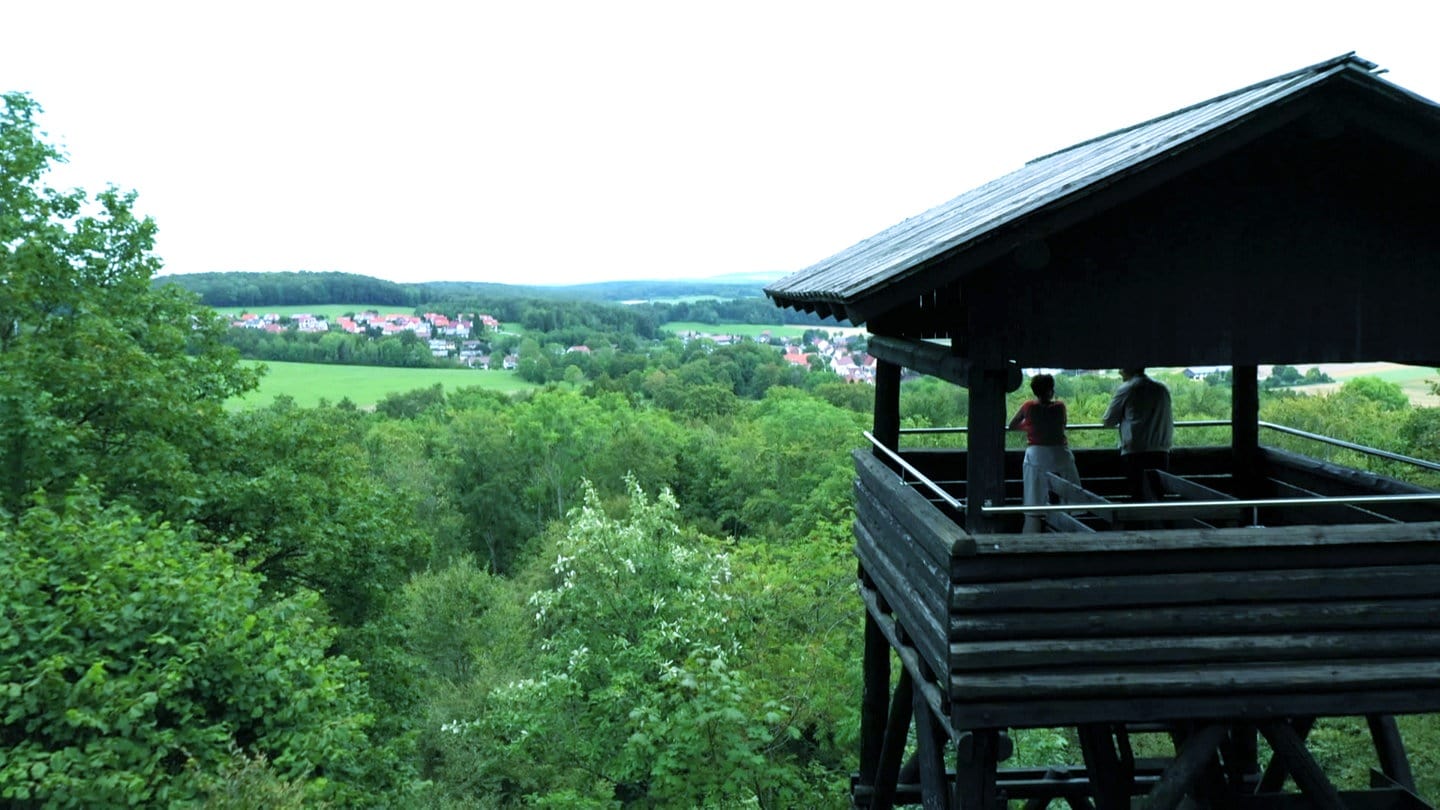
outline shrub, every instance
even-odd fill
[[[224,775],[239,751],[267,765],[276,784],[302,784],[310,799],[354,802],[365,795],[368,704],[362,677],[354,661],[325,655],[333,634],[314,594],[306,592],[267,605],[261,598],[261,578],[237,566],[226,552],[202,546],[181,530],[144,520],[122,507],[104,508],[86,491],[53,508],[43,498],[17,520],[0,525],[0,570],[8,589],[0,631],[0,802],[64,807],[171,804],[202,799],[208,774]]]

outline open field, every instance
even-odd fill
[[[377,304],[311,304],[309,305],[270,305],[247,307],[215,307],[217,312],[228,317],[235,317],[244,312],[259,314],[277,314],[283,316],[292,316],[296,314],[324,315],[328,319],[334,319],[348,312],[359,312],[371,310],[383,313],[396,313],[411,314],[414,308],[409,306]]]
[[[1430,391],[1430,381],[1440,381],[1440,373],[1434,368],[1397,365],[1389,363],[1366,363],[1361,364],[1318,364],[1320,369],[1337,381],[1332,383],[1299,387],[1292,389],[1298,392],[1313,394],[1326,394],[1335,392],[1346,380],[1362,376],[1371,376],[1400,385],[1415,406],[1440,407],[1440,397]],[[1262,378],[1268,374],[1269,368],[1264,366],[1258,371]],[[1297,365],[1297,369],[1303,373],[1312,365]]]
[[[413,369],[367,366],[266,362],[269,372],[263,377],[259,388],[245,396],[228,401],[226,406],[233,410],[263,407],[279,395],[291,395],[299,406],[315,406],[322,399],[335,403],[346,396],[360,408],[371,408],[388,394],[429,387],[440,382],[448,392],[464,387],[478,386],[507,393],[530,389],[533,385],[519,378],[513,371],[457,369]]]
[[[666,322],[661,328],[675,333],[686,332],[695,332],[703,334],[737,335],[754,338],[767,331],[773,336],[800,339],[807,330],[816,329],[834,334],[863,334],[867,331],[863,328],[833,326],[773,325],[749,324],[707,324],[696,322]]]

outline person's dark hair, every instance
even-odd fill
[[[1055,390],[1055,382],[1053,376],[1049,374],[1038,374],[1031,378],[1030,386],[1033,393],[1043,402],[1047,402],[1053,398]]]
[[[1145,374],[1145,367],[1134,367],[1132,368],[1126,368],[1121,371],[1127,376],[1141,376]]]

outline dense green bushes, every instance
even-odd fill
[[[236,751],[265,756],[274,779],[296,781],[307,799],[355,802],[399,776],[366,736],[374,713],[357,662],[326,655],[334,634],[313,593],[269,600],[262,595],[261,578],[238,567],[225,551],[202,547],[191,533],[141,519],[124,507],[102,507],[95,495],[81,492],[54,506],[41,501],[10,527],[0,527],[0,567],[6,579],[5,623],[0,631],[0,683],[6,713],[0,719],[0,795],[8,805],[28,801],[44,806],[79,807],[178,803],[202,798],[208,784],[199,776],[228,768]]]

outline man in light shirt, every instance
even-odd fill
[[[1133,499],[1137,501],[1154,500],[1147,483],[1147,469],[1168,470],[1170,452],[1173,440],[1173,418],[1170,392],[1165,385],[1147,376],[1144,368],[1121,369],[1122,383],[1117,389],[1102,418],[1104,426],[1119,426],[1121,458]]]

